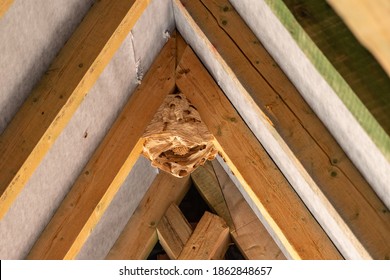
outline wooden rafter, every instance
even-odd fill
[[[390,135],[390,88],[390,80],[377,61],[368,53],[366,48],[360,44],[356,37],[332,8],[329,4],[332,4],[331,1],[317,1],[305,0],[301,1],[289,0],[279,0],[285,5],[287,14],[289,12],[322,54],[315,53],[315,49],[309,52],[309,41],[302,38],[302,43],[300,47],[305,53],[313,52],[308,56],[313,55],[314,61],[324,78],[333,79],[335,84],[339,87],[341,92],[346,92],[342,89],[341,82],[335,79],[336,75],[335,70],[342,77],[357,97],[388,135]],[[356,117],[368,120],[362,113],[364,111],[359,106],[357,101],[354,101],[349,95],[348,99],[351,105],[357,109]],[[362,1],[356,0],[356,9],[348,9],[352,13],[358,11]],[[321,56],[327,59],[334,68],[327,68]],[[365,28],[378,21],[371,21],[368,23],[361,20]],[[382,1],[364,1],[368,4],[378,5]],[[337,6],[347,1],[334,1]],[[293,30],[294,34],[298,33],[298,30]],[[376,131],[375,127],[371,127],[372,131]],[[367,36],[376,36],[372,34],[368,33]],[[388,27],[383,23],[383,28]]]
[[[221,188],[212,166],[211,163],[208,163],[200,167],[191,174],[191,177],[195,185],[199,192],[211,209],[213,209],[217,215],[224,219],[227,224],[231,230],[235,230],[235,226]]]
[[[191,178],[202,196],[212,209],[228,224],[233,241],[246,259],[286,259],[277,245],[243,197],[242,195],[218,162],[215,159],[213,162],[200,167],[191,174]]]
[[[214,137],[214,143],[254,204],[254,210],[264,221],[266,226],[288,257],[299,259],[340,259],[340,254],[235,110],[183,39],[171,39],[81,174],[49,224],[27,257],[34,259],[71,259],[75,257],[111,201],[141,152],[143,141],[141,136],[166,94],[173,92],[176,85],[195,106]],[[261,46],[259,42],[225,0],[183,1],[187,10],[201,28],[203,39],[208,42],[214,56],[229,72],[233,81],[239,85],[244,100],[278,143],[308,189],[297,191],[309,206],[312,192],[326,214],[318,213],[318,208],[311,209],[342,251],[355,250],[352,255],[369,258],[389,258],[390,231],[388,211],[292,85]],[[70,119],[85,95],[92,86],[149,1],[103,1],[96,4],[54,62],[50,70],[22,107],[0,138],[0,219],[4,214]],[[171,201],[167,198],[156,215],[146,205],[141,216],[136,212],[107,258],[145,258],[157,239],[155,228],[141,224],[145,217],[159,221]],[[255,228],[260,221],[254,220],[238,229],[233,216],[224,214],[229,205],[226,200],[220,211],[231,228],[232,236],[236,242],[243,244],[240,248],[248,257],[257,255],[244,249],[253,245],[253,239],[240,238]],[[218,248],[224,248],[227,241],[224,230],[218,232]],[[198,258],[188,245],[180,258]],[[146,229],[142,235],[134,235],[134,226]],[[157,185],[170,184],[172,179],[158,179]],[[221,257],[223,249],[206,258]],[[136,254],[131,254],[125,249],[137,247]],[[108,22],[101,19],[109,16],[113,19]],[[158,178],[171,176],[162,173]],[[185,190],[188,186],[188,180],[183,185]],[[327,218],[333,226],[328,227]],[[277,248],[272,244],[278,258]],[[143,249],[139,244],[148,244]],[[350,244],[345,248],[343,242]]]
[[[246,259],[254,260],[258,260],[262,259],[271,260],[275,259],[280,260],[285,259],[285,257],[276,243],[245,200],[244,198],[217,160],[214,160],[212,164],[225,200],[231,214],[235,227],[234,229],[230,229],[232,239]]]
[[[218,216],[210,213],[211,212],[205,212],[191,236],[183,248],[178,258],[182,260],[192,260],[194,259],[199,260],[222,259],[227,249],[230,242],[229,230],[224,220]]]
[[[176,46],[175,40],[171,38],[141,85],[133,95],[119,118],[85,169],[30,253],[29,258],[74,258],[112,199],[141,150],[142,141],[140,137],[159,106],[163,102],[164,96],[175,89],[175,82],[179,90],[194,104],[203,120],[215,138],[214,143],[217,148],[243,186],[263,218],[267,227],[287,256],[298,259],[340,259],[340,255],[324,232],[255,138],[189,47],[184,48],[182,43],[180,53],[177,57],[174,50]],[[157,234],[154,228],[145,229],[149,234],[134,236],[134,227],[139,226],[142,219],[135,214],[134,219],[139,222],[129,222],[125,229],[107,257],[108,259],[145,258],[157,240]],[[232,233],[236,241],[249,230],[254,229],[252,224]],[[149,245],[131,255],[126,248],[148,243]],[[96,182],[102,183],[107,187],[96,194]],[[253,242],[247,239],[241,249]],[[148,104],[148,111],[139,104]],[[144,93],[154,91],[153,96]],[[142,121],[135,117],[143,115]],[[103,172],[108,169],[110,176]],[[159,211],[159,215],[163,215],[164,211]],[[126,144],[118,145],[124,140]],[[180,61],[175,61],[178,56]]]
[[[190,48],[187,48],[184,53],[177,69],[176,83],[178,87],[197,108],[203,120],[215,137],[215,145],[254,202],[257,208],[266,221],[288,256],[295,259],[338,259],[342,257],[292,188],[285,179],[251,132],[231,105],[228,100]]]
[[[202,39],[207,42],[214,59],[222,65],[240,92],[241,101],[235,96],[230,96],[237,106],[242,106],[241,111],[251,111],[250,116],[256,116],[246,121],[259,139],[266,141],[267,150],[279,155],[278,164],[289,179],[299,194],[343,253],[348,257],[361,258],[387,258],[390,248],[386,244],[390,244],[390,217],[386,208],[354,166],[327,130],[262,46],[258,40],[226,0],[210,0],[192,1],[182,0],[183,6],[178,7],[190,18],[187,19]]]
[[[165,46],[146,75],[143,82],[136,90],[97,150],[62,203],[54,216],[30,252],[28,259],[73,259],[77,254],[93,228],[94,228],[128,174],[142,150],[142,136],[143,132],[167,94],[171,93],[175,87],[174,77],[175,61],[175,39],[171,38]],[[147,104],[147,106],[140,106],[140,104]]]
[[[160,221],[157,227],[157,233],[159,241],[161,245],[169,257],[170,259],[174,260],[178,258],[185,245],[189,239],[193,232],[192,228],[176,204],[171,204]]]
[[[62,49],[43,78],[27,99],[0,137],[0,199],[0,219],[7,212],[10,206],[71,118],[74,113],[101,73],[132,28],[150,1],[142,0],[103,0],[95,3],[75,32]]]
[[[190,180],[189,176],[182,178],[178,178],[166,173],[160,173],[156,178],[152,185],[147,192],[127,224],[116,242],[105,259],[146,259],[157,242],[158,238],[156,228],[166,211],[172,203],[178,204],[184,197],[190,186]]]

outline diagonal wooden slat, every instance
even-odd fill
[[[229,209],[227,205],[223,194],[217,178],[212,166],[211,163],[206,163],[202,166],[198,167],[191,175],[191,177],[196,187],[203,198],[206,202],[215,212],[219,216],[224,219],[227,224],[231,230],[235,230],[235,225],[230,213]]]
[[[222,259],[228,247],[230,241],[229,230],[224,220],[218,216],[210,213],[211,212],[205,212],[191,236],[183,248],[178,258],[180,260],[199,260]]]
[[[255,260],[265,259],[270,260],[283,260],[285,257],[277,245],[243,197],[240,192],[234,184],[217,160],[215,160],[211,163],[214,169],[223,193],[225,199],[235,225],[235,229],[230,230],[233,241],[246,259]]]
[[[179,208],[176,204],[171,204],[158,224],[157,231],[158,239],[162,247],[167,254],[171,260],[177,259],[191,235],[193,231],[190,225],[185,217]]]
[[[147,192],[117,240],[111,249],[106,259],[128,259],[133,260],[142,259],[146,259],[157,242],[158,238],[156,228],[166,211],[172,203],[178,203],[183,199],[189,188],[191,180],[189,176],[182,178],[178,178],[162,171],[157,177]]]
[[[73,259],[77,254],[91,231],[96,225],[131,169],[142,150],[142,136],[143,132],[167,94],[173,92],[175,85],[174,69],[175,65],[175,40],[173,36],[164,47],[157,58],[141,84],[132,95],[130,99],[110,130],[88,163],[42,234],[28,255],[28,259]]]
[[[27,99],[13,119],[0,137],[0,218],[2,218],[61,132],[69,121],[81,102],[132,28],[150,1],[146,0],[102,0],[95,3],[82,22],[60,52],[40,82]]]
[[[217,60],[230,74],[230,79],[235,82],[242,98],[235,96],[229,96],[244,114],[247,122],[254,133],[264,144],[300,196],[335,243],[347,258],[370,258],[383,259],[390,255],[390,215],[385,205],[380,200],[317,117],[305,102],[291,83],[276,65],[275,61],[268,54],[255,36],[245,24],[227,0],[212,0],[190,1],[182,0],[187,10],[202,32],[205,40],[209,40],[212,45],[211,50]]]
[[[177,69],[176,82],[178,87],[198,110],[203,120],[215,137],[215,144],[218,149],[253,201],[257,209],[265,219],[270,229],[283,248],[286,255],[295,259],[341,259],[342,257],[292,188],[285,179],[254,136],[245,124],[190,48],[187,48],[184,53]]]

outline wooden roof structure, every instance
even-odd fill
[[[159,241],[169,259],[223,259],[228,248],[235,244],[245,259],[390,259],[390,84],[388,62],[389,38],[388,19],[373,6],[358,12],[369,20],[374,11],[384,23],[378,25],[367,19],[366,29],[379,31],[371,33],[367,45],[382,66],[359,43],[330,6],[322,1],[288,0],[195,0],[93,0],[24,3],[17,1],[0,1],[0,118],[0,259],[146,259]],[[204,146],[215,152],[207,156],[199,152],[204,149],[190,145],[176,154],[169,148],[176,167],[184,162],[179,156],[202,154],[188,169],[174,171],[179,178],[151,167],[149,162],[141,156],[147,140],[146,130],[166,98],[171,95],[186,99],[199,116],[194,122],[203,123],[210,133]],[[210,208],[195,225],[190,223],[179,205],[190,188],[196,188]],[[349,0],[330,2],[354,30],[354,17],[345,8]],[[217,151],[218,155],[212,162],[204,163],[205,157],[213,158]],[[357,1],[360,8],[368,3]]]

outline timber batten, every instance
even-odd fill
[[[177,178],[167,173],[162,172],[157,177],[139,205],[136,210],[107,256],[106,259],[128,259],[132,260],[139,259],[146,259],[158,240],[158,236],[156,228],[164,214],[172,203],[180,203],[189,188],[190,180],[189,176],[182,178]]]
[[[337,43],[337,35],[340,35],[340,44],[345,45],[346,34],[338,34],[342,29],[337,28],[332,32],[336,37],[322,37],[324,31],[321,25],[315,30],[306,30],[304,22],[308,22],[310,28],[314,28],[313,19],[320,20],[316,15],[330,10],[328,5],[323,1],[268,0],[263,1],[245,0],[229,0],[256,35],[262,42],[297,88],[316,114],[327,127],[345,152],[389,209],[390,205],[390,137],[361,101],[343,76],[342,69],[337,69],[338,62],[344,68],[344,59],[357,49],[352,41],[348,39],[348,48],[342,50],[339,56],[331,63],[332,58],[325,56],[327,51],[311,37],[310,33],[319,36],[319,41],[323,40],[326,48],[331,43],[330,49],[333,53],[333,45]],[[378,63],[372,62],[363,63],[359,68],[355,62],[367,59],[367,55],[354,58],[345,73],[349,80],[357,72],[363,72],[364,78],[382,72],[379,76],[373,77],[369,83],[373,82],[378,83],[375,91],[380,92],[389,85],[389,79],[378,66],[368,70],[366,66]],[[324,19],[323,24],[326,30],[330,30],[340,21],[330,17]],[[378,103],[377,98],[368,98],[371,104]],[[298,4],[295,8],[290,10],[287,3]],[[310,5],[318,5],[316,9],[311,10]],[[388,95],[385,90],[383,97]],[[283,49],[279,46],[283,42]]]
[[[41,81],[33,91],[0,137],[0,193],[0,219],[4,216],[10,206],[53,144],[101,73],[147,6],[149,1],[102,0],[96,3],[91,9],[80,25],[58,55]]]
[[[269,224],[275,236],[284,248],[284,253],[295,259],[337,259],[342,258],[332,243],[308,211],[286,180],[279,172],[253,135],[232,107],[230,103],[194,54],[192,50],[188,47],[184,53],[177,69],[178,73],[184,69],[192,69],[185,74],[178,77],[176,83],[179,88],[197,108],[204,121],[216,138],[215,145],[233,170],[235,174],[246,187],[246,191],[255,199],[256,205]],[[281,209],[290,213],[292,219],[287,219],[280,214]],[[322,243],[320,251],[316,242]],[[300,228],[300,234],[293,233]],[[267,178],[263,177],[267,173]]]
[[[74,259],[90,233],[96,225],[126,177],[142,150],[143,142],[141,138],[143,132],[166,95],[172,92],[175,86],[173,73],[175,65],[175,41],[173,37],[165,46],[144,79],[145,83],[141,84],[130,98],[126,106],[97,150],[68,194],[45,230],[35,244],[28,256],[29,259]],[[143,103],[148,103],[148,111],[138,105]],[[153,91],[153,95],[145,94]],[[142,118],[138,118],[142,112]]]
[[[157,232],[159,241],[165,251],[171,260],[174,260],[178,258],[185,244],[186,244],[193,232],[192,228],[176,204],[171,204],[165,213],[163,217],[159,223],[157,227]]]
[[[390,219],[385,206],[358,172],[330,134],[306,103],[291,83],[277,67],[275,63],[252,33],[246,26],[226,0],[216,0],[188,1],[182,0],[183,6],[176,6],[200,41],[205,42],[206,48],[198,51],[209,59],[204,62],[216,72],[219,83],[257,137],[264,145],[305,203],[341,251],[346,257],[359,258],[387,258],[390,248],[383,244],[389,244],[390,232]],[[226,76],[221,75],[221,70],[218,66],[222,68]],[[358,219],[350,219],[357,213]],[[371,232],[372,226],[378,229]],[[346,188],[337,188],[340,184]],[[370,228],[365,226],[371,224]],[[185,30],[189,37],[189,32]]]

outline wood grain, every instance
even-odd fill
[[[128,259],[132,260],[141,259],[146,259],[157,242],[158,238],[156,228],[166,211],[172,203],[178,204],[184,197],[190,186],[190,180],[189,176],[182,178],[178,178],[164,172],[158,175],[140,203],[116,242],[105,259]]]
[[[148,5],[149,1],[141,0],[103,0],[96,2],[51,65],[37,86],[26,100],[18,112],[0,137],[0,197],[0,218],[2,218],[61,132],[69,121],[76,110],[103,70],[122,43],[144,10]]]
[[[82,172],[53,217],[35,244],[28,256],[29,259],[71,259],[75,257],[104,212],[129,173],[133,165],[141,153],[143,141],[141,137],[146,127],[166,95],[172,92],[175,87],[174,78],[175,56],[175,42],[172,38],[163,49],[148,72],[143,82],[132,95],[112,127]]]
[[[201,260],[222,259],[228,247],[229,241],[230,243],[229,229],[224,220],[218,216],[210,213],[211,212],[205,212],[187,243],[185,245],[178,258],[181,260]]]
[[[357,40],[353,33],[343,21],[326,1],[315,1],[305,0],[301,1],[293,0],[284,0],[283,2],[299,24],[325,57],[332,64],[359,99],[388,134],[390,134],[390,92],[390,79],[380,65],[364,46]],[[350,9],[351,14],[358,11],[360,7]],[[373,3],[377,4],[381,1],[366,1],[370,6]],[[368,24],[364,23],[369,29],[375,21]],[[334,1],[341,6],[342,1]],[[356,107],[355,102],[348,101]],[[356,1],[358,7],[361,1]],[[330,77],[336,75],[328,73]],[[382,28],[386,28],[384,24]]]
[[[177,75],[176,83],[179,88],[197,108],[203,120],[214,135],[216,146],[246,190],[253,200],[256,206],[266,220],[275,235],[282,245],[290,258],[299,259],[341,259],[340,254],[297,195],[237,113],[190,48],[187,48],[183,55],[177,70],[190,69],[186,74]]]
[[[281,260],[286,259],[280,249],[271,236],[250,207],[240,192],[234,184],[218,161],[214,160],[212,163],[213,168],[220,184],[225,199],[235,225],[235,229],[230,230],[233,241],[246,259],[253,260]]]
[[[210,161],[203,166],[200,167],[191,174],[192,181],[200,194],[212,210],[226,222],[230,229],[230,230],[234,230],[235,226],[233,221],[228,207],[225,200],[224,195],[213,168]]]
[[[158,239],[162,247],[167,254],[171,260],[177,259],[191,235],[193,231],[192,228],[176,204],[171,204],[158,224],[157,231]]]
[[[278,144],[284,160],[279,161],[292,163],[281,167],[286,174],[295,180],[298,175],[305,184],[294,185],[295,189],[344,253],[363,258],[377,258],[382,259],[389,255],[390,248],[383,244],[390,244],[390,216],[386,207],[359,173],[333,138],[275,63],[256,38],[227,1],[223,0],[202,0],[201,3],[197,1],[182,1],[186,8],[220,55],[219,59],[232,71],[230,79],[237,79],[244,90],[242,94],[247,105],[253,108],[253,114],[257,114],[257,120],[262,120],[274,139],[272,141]],[[320,209],[317,203],[321,203]],[[313,198],[314,193],[316,202]]]

